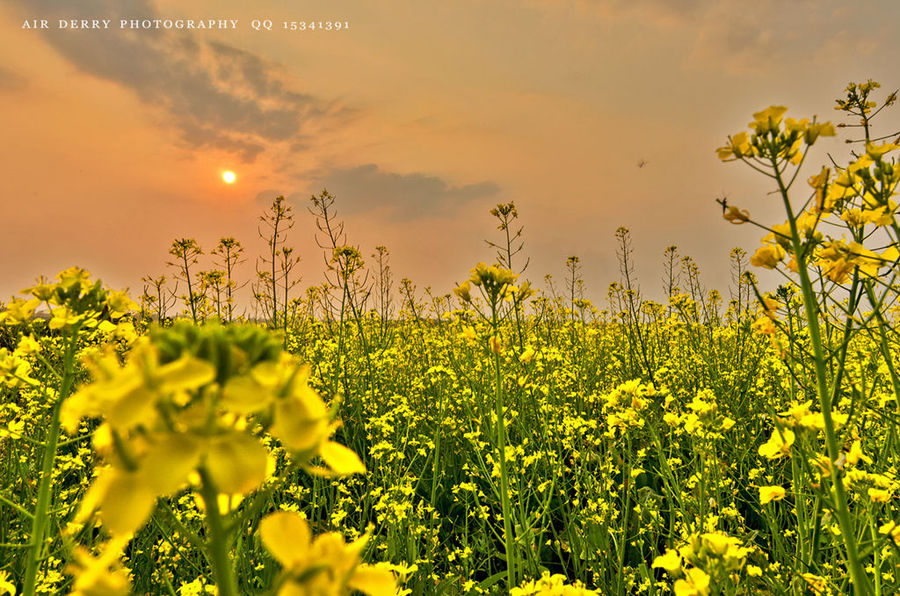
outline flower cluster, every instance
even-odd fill
[[[144,523],[158,496],[172,494],[197,473],[223,495],[244,495],[260,486],[272,465],[267,449],[253,433],[254,422],[271,433],[303,463],[318,454],[328,466],[324,473],[346,474],[365,471],[360,461],[350,450],[328,439],[333,431],[326,406],[308,384],[308,370],[282,351],[276,338],[254,326],[180,325],[170,329],[158,330],[135,345],[127,362],[121,367],[115,354],[109,351],[88,363],[95,379],[65,402],[61,415],[64,428],[74,433],[82,419],[103,417],[104,423],[94,432],[94,446],[110,463],[100,471],[82,505],[82,519],[98,507],[104,524],[115,534],[134,532]]]

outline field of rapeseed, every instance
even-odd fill
[[[697,266],[668,249],[668,302],[643,300],[631,272],[629,232],[617,232],[622,279],[610,287],[606,308],[584,299],[578,258],[568,259],[566,279],[538,291],[525,281],[522,232],[512,203],[493,209],[500,233],[495,265],[478,264],[451,294],[422,293],[407,279],[394,297],[387,250],[379,246],[369,266],[345,238],[328,193],[312,198],[322,245],[330,256],[329,282],[293,299],[295,257],[284,242],[293,214],[280,198],[261,220],[269,251],[253,287],[256,316],[238,316],[232,272],[244,249],[234,239],[223,239],[214,252],[218,269],[197,272],[201,249],[192,239],[174,241],[171,266],[182,292],[176,301],[164,278],[149,278],[138,303],[73,267],[27,289],[0,312],[0,594],[71,593],[95,596],[126,594],[530,594],[894,594],[900,589],[900,514],[897,510],[900,401],[896,187],[900,178],[891,138],[876,131],[871,120],[897,96],[876,103],[877,83],[850,84],[837,109],[849,115],[856,144],[848,165],[830,164],[807,180],[796,175],[819,138],[837,134],[834,124],[786,118],[783,106],[768,107],[717,151],[724,161],[739,161],[768,177],[787,219],[777,226],[754,220],[748,211],[721,201],[725,220],[764,229],[763,245],[751,256],[736,248],[731,301],[701,288]],[[767,292],[747,269],[751,265],[783,272],[784,284]]]

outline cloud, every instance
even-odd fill
[[[717,0],[551,0],[527,0],[527,2],[544,8],[566,10],[574,9],[583,14],[590,15],[604,19],[614,19],[626,17],[638,19],[651,24],[663,26],[682,23],[694,19],[705,11],[706,7]]]
[[[26,4],[29,13],[50,19],[106,18],[114,21],[110,30],[43,30],[44,38],[63,56],[82,72],[120,84],[133,91],[145,104],[162,108],[184,143],[193,148],[218,148],[237,154],[245,161],[252,161],[271,144],[302,141],[310,124],[323,119],[340,118],[345,112],[344,107],[292,89],[282,68],[251,53],[220,42],[204,40],[187,31],[118,29],[119,19],[158,18],[156,10],[149,0],[93,0],[76,3],[64,3],[53,0],[32,0]]]
[[[900,3],[885,3],[880,0],[860,0],[849,4],[840,0],[758,0],[751,2],[738,0],[522,0],[550,12],[576,11],[581,15],[609,22],[623,20],[644,25],[648,28],[680,32],[688,42],[686,65],[704,69],[714,66],[734,75],[767,73],[781,65],[803,66],[824,52],[829,52],[838,42],[843,43],[844,53],[852,61],[872,54],[872,39],[888,44],[896,29],[885,25],[900,19]],[[881,15],[880,19],[872,20],[873,13]]]
[[[18,73],[0,67],[0,92],[12,92],[22,90],[27,84],[27,79]]]
[[[872,13],[882,13],[886,22],[893,22],[900,14],[900,5],[884,6],[876,0],[859,0],[851,6],[837,0],[798,0],[794,2],[781,2],[777,0],[758,0],[751,4],[739,0],[729,0],[709,4],[695,25],[695,38],[688,63],[693,65],[720,64],[731,74],[738,75],[749,74],[760,75],[779,68],[806,69],[838,40],[845,51],[843,58],[852,62],[865,58],[872,48],[866,42],[873,40],[886,41],[894,34],[893,29],[871,19]]]
[[[286,194],[278,189],[264,189],[256,194],[254,201],[262,208],[268,208],[278,196]],[[290,196],[295,199],[299,198],[299,193]]]
[[[495,184],[487,181],[474,184],[455,186],[440,177],[420,173],[400,174],[383,171],[373,163],[350,168],[332,170],[318,177],[319,188],[325,188],[336,197],[336,207],[339,214],[355,214],[377,212],[391,221],[402,222],[451,213],[461,205],[495,196],[501,189]],[[296,209],[308,205],[309,193],[284,193],[278,190],[268,189],[257,194],[256,202],[267,205],[279,194],[285,194]]]

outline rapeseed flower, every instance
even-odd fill
[[[685,577],[676,581],[673,587],[674,596],[708,596],[710,593],[710,576],[700,568],[692,567],[685,572]]]
[[[764,505],[773,501],[777,501],[782,500],[785,496],[786,492],[784,488],[780,486],[761,486],[759,489],[759,493],[760,503]]]
[[[350,544],[345,543],[343,537],[333,532],[312,537],[308,524],[304,518],[293,512],[281,511],[269,515],[260,522],[260,536],[265,546],[282,566],[284,575],[277,595],[286,596],[324,594],[340,594],[346,589],[355,589],[373,596],[394,596],[397,590],[396,581],[389,570],[360,562],[360,555],[368,539],[364,537]]]
[[[760,455],[768,459],[776,459],[790,454],[791,449],[796,437],[793,431],[789,429],[780,429],[776,428],[767,442],[759,447],[758,451]]]

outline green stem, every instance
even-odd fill
[[[505,416],[504,412],[500,357],[498,352],[492,348],[494,355],[495,383],[495,408],[497,420],[496,424],[500,472],[500,493],[504,528],[505,550],[507,562],[507,583],[510,590],[517,585],[518,563],[516,550],[513,537],[511,504],[509,497],[509,487],[505,455],[506,435]],[[495,335],[499,332],[496,303],[492,300],[492,328]]]
[[[878,326],[881,352],[890,375],[892,389],[894,393],[895,399],[898,409],[900,409],[900,378],[897,373],[892,356],[886,330],[889,328],[889,324],[885,319],[881,308],[882,304],[876,297],[871,280],[867,280],[864,285],[869,300],[873,307]]]
[[[875,588],[874,590],[875,596],[882,596],[882,573],[881,569],[882,565],[881,554],[881,548],[878,534],[876,530],[874,520],[871,511],[869,513],[869,528],[873,543],[875,582]]]
[[[60,433],[60,412],[61,406],[71,390],[74,380],[74,356],[78,332],[77,327],[70,336],[64,357],[64,371],[57,399],[52,408],[42,461],[41,475],[34,515],[32,519],[31,540],[27,557],[22,592],[24,596],[33,596],[35,593],[38,567],[43,559],[43,552],[50,519],[51,490],[53,471]]]
[[[239,592],[236,583],[231,559],[229,555],[229,536],[218,507],[218,491],[205,468],[201,467],[198,471],[201,477],[201,495],[204,501],[206,512],[206,520],[209,531],[209,538],[207,546],[218,590],[219,596],[238,596]]]
[[[794,494],[794,504],[797,521],[798,530],[797,534],[798,538],[796,560],[797,564],[801,564],[808,560],[806,551],[807,539],[806,534],[808,530],[807,523],[806,499],[801,489],[803,485],[801,479],[801,472],[798,462],[793,458],[791,458],[792,482],[792,487]]]
[[[825,358],[818,318],[818,303],[807,270],[807,262],[790,201],[774,154],[771,159],[775,176],[787,215],[791,231],[791,241],[801,287],[811,346],[813,350],[817,391],[824,422],[824,433],[829,460],[832,464],[832,490],[834,501],[834,507],[846,553],[846,561],[853,585],[859,594],[871,593],[871,588],[860,561],[855,540],[855,534],[849,511],[847,495],[840,470],[833,466],[833,462],[837,461],[840,454],[832,414],[832,407],[825,363]]]
[[[619,569],[625,569],[625,559],[627,543],[627,538],[629,522],[630,504],[629,493],[631,482],[632,458],[632,444],[630,434],[626,432],[626,455],[625,460],[626,464],[623,471],[622,517],[619,542],[617,546],[617,560]],[[618,588],[618,594],[624,594],[625,588],[625,584],[623,574],[619,573],[617,578]]]

